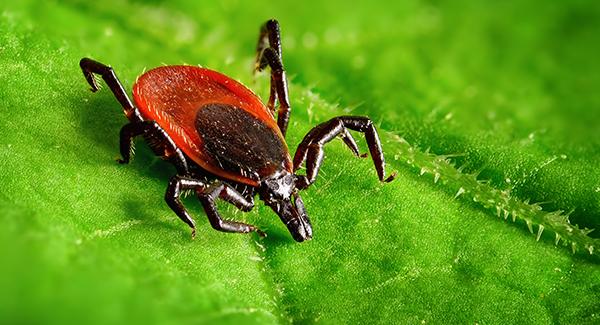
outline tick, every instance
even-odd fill
[[[209,69],[184,65],[158,67],[143,73],[133,85],[133,103],[112,68],[89,58],[83,58],[79,65],[93,92],[99,90],[94,74],[101,76],[122,106],[129,122],[120,129],[120,151],[122,158],[117,161],[123,164],[129,163],[133,152],[133,139],[141,135],[155,154],[172,163],[178,172],[170,179],[165,196],[166,202],[181,220],[192,228],[192,236],[195,236],[195,222],[179,199],[186,190],[195,192],[205,211],[212,227],[222,232],[245,233],[254,232],[264,235],[257,227],[249,224],[223,219],[217,211],[215,202],[219,199],[229,202],[242,211],[253,209],[255,194],[278,215],[296,241],[301,242],[312,238],[312,227],[299,192],[314,183],[324,158],[323,146],[339,136],[356,156],[361,156],[357,144],[348,130],[364,132],[379,180],[385,182],[393,181],[395,173],[386,178],[384,169],[385,163],[381,145],[376,129],[369,118],[356,116],[340,116],[316,126],[302,139],[292,160],[285,139],[290,113],[287,81],[283,65],[279,23],[271,19],[261,26],[256,51],[255,73],[269,67],[271,72],[270,96],[266,105],[250,90],[240,83],[218,72]],[[304,162],[307,166],[305,175],[295,174]]]

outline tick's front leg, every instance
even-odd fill
[[[254,207],[254,202],[252,198],[248,200],[233,188],[226,184],[219,182],[209,185],[205,182],[200,180],[176,175],[171,178],[165,197],[167,203],[178,216],[178,217],[192,228],[192,237],[195,237],[195,222],[189,214],[180,199],[181,194],[189,190],[194,190],[197,196],[204,208],[210,223],[214,229],[225,232],[242,233],[256,232],[261,236],[266,236],[263,232],[255,226],[249,224],[223,219],[218,212],[216,208],[215,201],[220,198],[232,204],[244,212],[250,211]]]
[[[213,228],[220,231],[227,232],[242,233],[257,232],[262,238],[266,234],[255,226],[249,224],[223,219],[217,211],[215,203],[216,199],[220,198],[232,204],[242,211],[250,211],[254,205],[253,199],[247,200],[238,192],[228,185],[223,183],[217,183],[209,188],[197,190],[197,194],[200,201],[204,208],[210,223]]]
[[[293,159],[294,171],[298,170],[303,163],[306,162],[306,176],[298,176],[297,186],[301,189],[308,187],[315,181],[322,163],[324,156],[323,146],[338,136],[341,136],[344,141],[356,156],[358,154],[358,149],[354,140],[349,133],[348,129],[364,133],[371,156],[380,181],[385,182],[390,182],[395,178],[396,174],[395,172],[386,178],[385,173],[385,161],[379,137],[375,128],[371,120],[367,117],[347,116],[339,116],[319,125],[309,132],[298,147]]]

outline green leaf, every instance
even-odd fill
[[[458,1],[442,4],[411,2],[396,4],[313,2],[300,5],[227,1],[210,4],[190,1],[114,2],[65,1],[60,3],[28,1],[2,5],[0,20],[0,184],[0,289],[0,322],[5,323],[344,323],[597,323],[600,319],[600,279],[598,233],[585,230],[600,227],[600,138],[596,135],[600,117],[598,42],[600,7],[585,1],[558,3],[509,1],[495,4]],[[84,55],[112,65],[127,89],[144,70],[162,64],[199,64],[225,73],[255,89],[264,99],[268,96],[268,74],[251,77],[258,26],[272,16],[282,24],[284,61],[288,73],[293,111],[288,140],[293,150],[312,126],[340,114],[368,115],[378,123],[390,171],[398,170],[398,179],[391,184],[378,183],[370,159],[357,159],[337,140],[327,146],[325,162],[316,184],[302,194],[314,228],[314,240],[296,244],[276,216],[259,202],[251,213],[241,213],[223,203],[219,206],[224,217],[252,222],[268,232],[268,238],[220,233],[211,229],[199,204],[192,197],[184,201],[199,224],[196,240],[162,200],[173,167],[156,158],[141,140],[131,165],[117,165],[119,129],[126,121],[109,90],[90,93],[77,63]],[[561,245],[553,244],[558,232]]]

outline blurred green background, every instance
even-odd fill
[[[400,1],[392,3],[327,1],[305,1],[300,4],[229,1],[183,1],[22,1],[0,4],[0,279],[0,322],[5,324],[210,323],[446,323],[477,324],[536,323],[591,324],[600,322],[600,271],[598,258],[553,245],[553,234],[547,232],[538,243],[522,223],[507,223],[467,199],[453,199],[454,193],[402,163],[390,134],[398,134],[415,146],[438,155],[462,154],[452,159],[467,172],[480,171],[494,189],[510,189],[513,197],[543,203],[544,211],[572,210],[571,223],[590,228],[600,227],[600,59],[600,6],[595,1]],[[309,128],[339,114],[369,115],[380,126],[390,170],[399,170],[399,180],[387,185],[378,184],[370,161],[354,159],[339,141],[331,144],[318,182],[303,196],[315,230],[313,241],[296,244],[275,215],[261,205],[246,215],[223,204],[220,209],[225,217],[252,222],[268,232],[268,238],[214,232],[193,197],[185,201],[198,223],[198,237],[192,241],[186,225],[180,222],[163,201],[164,189],[175,169],[154,157],[143,142],[137,142],[138,154],[129,166],[118,166],[118,131],[126,121],[107,87],[95,94],[90,93],[77,64],[84,55],[112,65],[128,90],[142,71],[163,64],[199,64],[223,72],[253,88],[264,99],[268,94],[268,74],[251,77],[258,27],[268,18],[278,18],[282,27],[284,63],[289,76],[293,112],[287,143],[293,151]]]

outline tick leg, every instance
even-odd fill
[[[348,129],[344,128],[344,129],[340,135],[339,135],[345,144],[348,146],[355,156],[360,157],[366,157],[366,153],[364,154],[360,154],[357,143],[348,130]]]
[[[256,70],[261,70],[269,64],[261,58],[261,53],[267,48],[272,47],[280,56],[282,52],[281,44],[280,29],[278,21],[274,19],[270,19],[262,25],[260,29],[259,36],[256,49],[257,56],[256,63]]]
[[[165,131],[154,121],[143,121],[139,122],[132,122],[125,125],[121,128],[120,135],[120,151],[122,158],[117,161],[122,164],[128,164],[134,151],[134,146],[133,139],[137,136],[144,135],[147,139],[149,144],[155,152],[155,153],[164,157],[172,162],[176,168],[179,175],[188,175],[189,173],[186,159],[182,152],[174,143]]]
[[[196,179],[176,175],[171,178],[165,196],[165,200],[169,206],[178,216],[178,217],[192,228],[192,236],[195,236],[195,223],[180,200],[179,198],[184,191],[191,190],[195,190],[199,199],[205,210],[212,227],[217,230],[225,232],[246,233],[254,231],[260,235],[265,236],[263,232],[253,225],[222,219],[217,210],[215,203],[216,199],[220,198],[232,204],[243,211],[249,211],[254,207],[254,202],[252,197],[248,200],[234,189],[226,184],[219,182],[209,186],[203,181]]]
[[[397,173],[392,173],[389,177],[385,178],[385,161],[381,145],[378,134],[371,120],[367,117],[341,116],[332,119],[316,127],[307,134],[299,146],[296,152],[293,160],[294,172],[306,161],[306,176],[299,176],[298,188],[306,188],[315,181],[324,157],[323,145],[329,142],[337,136],[341,136],[345,143],[348,145],[355,155],[358,155],[358,149],[354,140],[348,132],[348,129],[364,133],[366,138],[367,144],[371,155],[380,181],[389,182],[393,180]]]
[[[113,93],[114,95],[122,106],[127,117],[131,120],[142,120],[132,102],[129,98],[124,88],[112,68],[92,59],[86,58],[80,59],[80,66],[85,77],[90,86],[92,91],[95,92],[99,89],[97,82],[93,75],[94,74],[98,74],[102,77]]]
[[[290,116],[290,109],[288,89],[286,76],[282,61],[281,41],[279,24],[277,20],[271,19],[261,26],[256,50],[257,56],[255,66],[255,71],[261,71],[268,66],[271,68],[271,77],[270,94],[267,106],[274,116],[276,99],[279,103],[277,123],[283,135],[285,136]]]
[[[253,198],[247,199],[234,189],[228,185],[223,183],[217,183],[209,188],[203,189],[197,189],[197,195],[206,212],[209,221],[214,229],[225,232],[242,233],[256,232],[261,236],[266,235],[262,231],[255,226],[249,224],[223,219],[217,211],[215,203],[216,199],[220,198],[232,204],[243,211],[250,211],[254,205]]]
[[[144,121],[137,123],[129,123],[123,126],[120,131],[120,151],[122,158],[117,160],[120,164],[128,164],[134,152],[134,146],[133,139],[137,136],[141,135],[147,132],[156,122],[152,121]]]
[[[190,178],[183,177],[176,175],[171,178],[165,194],[165,200],[168,205],[177,215],[185,223],[192,228],[192,237],[195,237],[195,222],[189,214],[179,198],[184,191],[197,189],[206,189],[207,185],[202,181]]]

